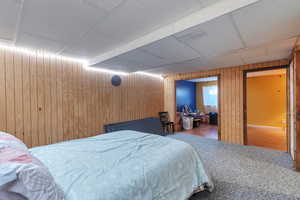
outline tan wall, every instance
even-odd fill
[[[197,82],[196,85],[196,105],[197,109],[201,111],[202,112],[206,111],[205,110],[205,107],[203,103],[203,88],[202,90],[203,86],[217,85],[218,84],[217,81],[210,81],[208,82]]]
[[[281,74],[283,75],[251,77],[247,78],[247,123],[253,125],[271,126],[278,127],[286,127],[286,114],[287,110],[286,93],[286,74]]]
[[[221,120],[219,125],[221,134],[221,140],[233,143],[240,144],[244,144],[243,127],[243,70],[275,66],[284,65],[288,65],[288,60],[279,60],[281,61],[276,61],[257,64],[247,65],[213,70],[191,73],[172,75],[167,76],[164,82],[164,86],[165,90],[164,95],[165,110],[167,110],[174,121],[175,113],[175,80],[184,80],[212,76],[220,75],[221,92],[220,97],[221,104],[220,109]]]
[[[39,57],[16,53],[0,49],[0,130],[8,132],[13,134],[24,141],[29,146],[35,146],[53,143],[71,139],[92,136],[102,132],[103,125],[107,123],[136,119],[146,117],[157,116],[159,111],[163,111],[163,81],[159,79],[147,76],[135,74],[123,77],[123,81],[121,87],[112,87],[110,81],[112,75],[108,74],[85,70],[80,64],[73,62],[50,58],[43,56]]]

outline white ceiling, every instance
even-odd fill
[[[132,71],[136,70],[138,65],[143,70],[153,73],[165,74],[190,72],[203,70],[262,62],[280,59],[289,58],[296,43],[297,38],[300,34],[300,11],[300,1],[296,0],[283,1],[281,0],[263,0],[257,3],[222,16],[153,43],[126,53],[108,60],[111,68],[114,68],[114,62],[122,60],[128,60],[126,70],[131,71],[130,65],[134,65]],[[138,56],[139,53],[143,53],[143,56]],[[278,8],[281,8],[279,14]],[[103,66],[99,64],[95,66]],[[271,16],[265,16],[266,14]],[[268,10],[268,12],[263,11]]]
[[[136,71],[144,71],[162,74],[189,72],[279,59],[288,57],[296,43],[297,38],[300,34],[300,0],[294,0],[241,0],[237,1],[233,0],[148,0],[0,0],[0,40],[8,42],[17,46],[41,49],[62,55],[90,60],[113,51],[117,52],[122,47],[171,24],[175,24],[169,31],[170,33],[180,26],[182,31],[119,55],[109,58],[94,66],[131,72]],[[192,24],[190,18],[179,24],[175,23],[192,15],[202,16],[204,22],[186,30],[181,28]],[[243,2],[245,6],[256,1],[256,3],[231,11],[223,6],[232,2]],[[226,14],[216,18],[203,17],[216,10]]]
[[[65,55],[76,56],[84,58],[90,58],[99,55],[144,35],[144,34],[166,25],[209,5],[220,0],[163,0],[91,0],[1,0],[0,5],[0,39],[14,42],[18,46],[42,49]]]

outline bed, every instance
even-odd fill
[[[64,192],[66,200],[171,200],[182,200],[187,199],[194,193],[206,190],[211,191],[213,188],[213,184],[203,165],[199,156],[195,149],[188,144],[181,141],[156,135],[133,131],[124,130],[102,135],[45,146],[30,149],[31,153],[43,162],[49,169],[55,180],[60,186]]]

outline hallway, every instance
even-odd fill
[[[248,126],[247,137],[247,145],[254,146],[262,147],[271,149],[276,150],[287,152],[287,139],[286,134],[284,129],[276,128],[260,127]]]

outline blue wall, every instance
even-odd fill
[[[195,110],[196,108],[196,83],[188,81],[182,80],[178,81],[176,81],[176,95],[177,111],[181,111],[183,105],[189,105],[192,110]]]

